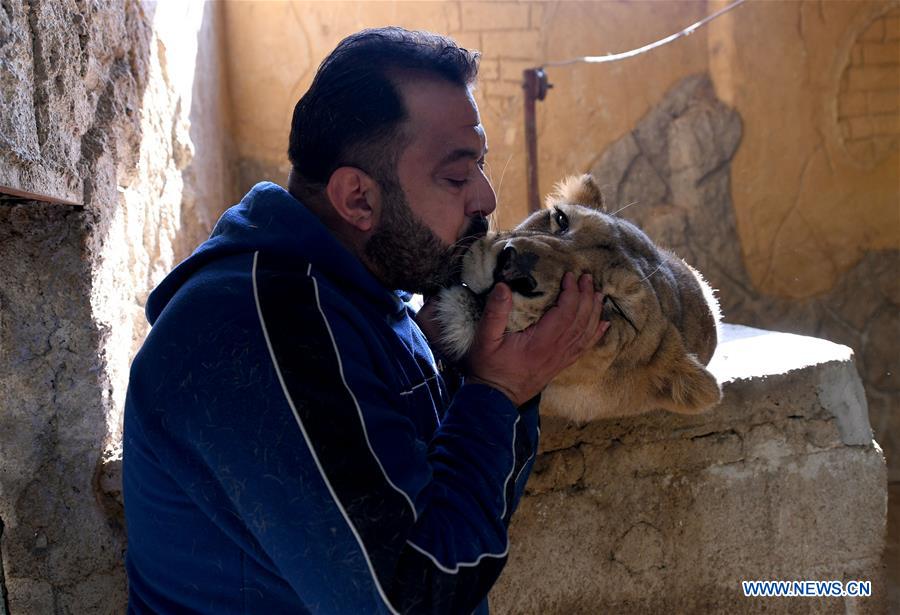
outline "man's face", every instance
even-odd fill
[[[399,186],[390,181],[382,181],[382,208],[378,226],[366,246],[366,257],[384,282],[391,287],[428,294],[449,282],[458,266],[457,260],[464,248],[487,231],[486,217],[496,208],[496,197],[483,169],[487,145],[477,108],[470,92],[465,88],[441,81],[420,79],[407,82],[400,87],[409,115],[404,129],[410,141],[399,157],[395,171]]]

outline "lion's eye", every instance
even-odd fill
[[[555,224],[557,228],[555,233],[561,234],[567,231],[569,227],[569,222],[568,218],[564,212],[559,209],[554,209],[552,215],[552,219]]]

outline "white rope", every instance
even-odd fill
[[[687,36],[706,24],[742,4],[746,0],[735,0],[731,4],[682,30],[681,31],[639,48],[620,53],[601,56],[585,56],[570,60],[546,63],[539,68],[564,66],[578,63],[601,63],[618,61],[630,58],[667,44],[682,37]]]

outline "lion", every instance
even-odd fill
[[[556,303],[565,271],[592,274],[596,289],[604,294],[603,318],[611,325],[596,346],[558,375],[544,390],[541,406],[548,412],[580,423],[599,418],[627,416],[658,409],[689,415],[708,409],[721,400],[721,389],[715,377],[706,368],[716,348],[720,313],[712,290],[700,274],[675,255],[655,246],[641,230],[627,221],[604,212],[600,189],[589,174],[565,179],[546,200],[545,209],[535,213],[511,231],[490,234],[472,244],[462,260],[461,283],[442,290],[437,303],[437,318],[444,332],[437,345],[449,360],[460,360],[471,347],[486,298],[497,282],[504,282],[512,289],[513,307],[506,330],[512,332],[525,329]]]

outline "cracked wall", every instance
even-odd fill
[[[227,108],[220,31],[220,6],[214,3],[146,3],[135,0],[108,1],[0,0],[0,186],[77,204],[71,206],[4,196],[0,202],[0,365],[0,517],[5,525],[0,545],[11,613],[120,613],[125,605],[125,580],[121,557],[125,546],[120,492],[121,416],[130,360],[147,330],[142,308],[150,288],[207,234],[219,213],[233,201]]]

